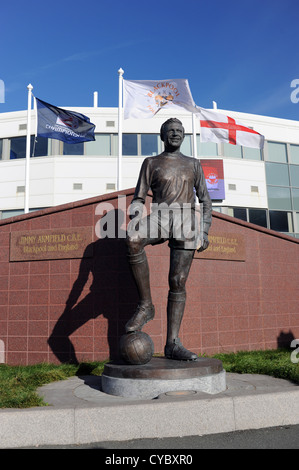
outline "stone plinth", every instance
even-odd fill
[[[216,394],[226,390],[226,379],[221,360],[205,358],[199,358],[195,361],[178,361],[157,357],[152,359],[149,363],[142,365],[129,365],[122,362],[111,362],[105,365],[104,371],[102,377],[102,391],[108,394],[117,396],[143,398],[154,398],[163,393],[169,392],[190,391],[199,391],[211,394]]]

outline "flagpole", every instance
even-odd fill
[[[121,67],[118,71],[119,77],[119,95],[118,116],[118,156],[117,177],[117,189],[118,191],[122,189],[122,118],[123,120],[122,113],[122,103],[123,81],[123,77],[124,71]]]
[[[197,156],[197,147],[196,130],[196,118],[195,113],[192,113],[192,124],[193,142],[193,157],[196,158]]]
[[[28,91],[28,96],[27,119],[27,126],[26,149],[26,154],[25,177],[25,197],[24,212],[27,213],[29,212],[29,190],[30,168],[30,151],[31,129],[31,113],[32,95],[32,91],[33,87],[30,83],[27,87]]]

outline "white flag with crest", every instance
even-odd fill
[[[136,119],[151,118],[162,109],[166,109],[183,108],[191,112],[199,113],[193,100],[187,79],[169,79],[167,80],[123,80],[124,102],[124,119],[132,118]]]

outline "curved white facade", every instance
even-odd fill
[[[219,110],[264,135],[266,140],[264,149],[261,153],[228,144],[199,144],[200,125],[198,121],[196,130],[198,142],[196,153],[198,159],[223,159],[225,187],[225,200],[213,202],[214,209],[255,223],[261,221],[261,225],[298,236],[299,232],[299,122],[256,115]],[[96,126],[97,143],[86,142],[79,148],[65,147],[63,143],[57,140],[51,140],[43,143],[45,152],[30,159],[30,183],[29,206],[31,210],[49,207],[112,192],[117,189],[118,141],[118,108],[111,108],[89,107],[91,108],[67,108],[87,115]],[[0,209],[2,218],[22,213],[24,206],[25,171],[24,144],[26,133],[27,111],[0,113],[0,185]],[[152,119],[123,121],[123,133],[126,147],[122,157],[122,189],[134,187],[137,179],[142,161],[147,155],[146,150],[151,148],[153,154],[163,151],[159,135],[161,124],[174,114],[164,110]],[[192,118],[190,113],[184,111],[174,113],[184,124],[186,136],[182,152],[193,157]],[[36,117],[33,110],[31,128],[33,134],[36,127]],[[257,209],[265,211],[259,213]]]

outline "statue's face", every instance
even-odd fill
[[[171,122],[166,125],[163,136],[163,140],[165,145],[165,148],[180,148],[181,145],[184,139],[184,129],[181,124],[175,122]]]

